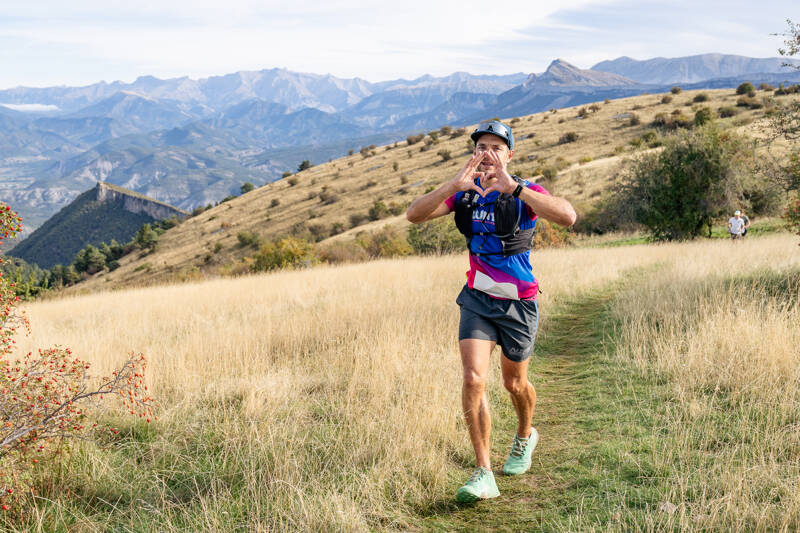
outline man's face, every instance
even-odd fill
[[[475,153],[492,151],[498,155],[501,161],[507,164],[513,155],[513,151],[509,150],[507,145],[502,138],[493,134],[487,133],[480,136],[477,141],[475,147]],[[491,173],[500,169],[494,169],[492,164],[488,160],[484,159],[478,167],[478,171],[482,172]]]

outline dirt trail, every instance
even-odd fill
[[[502,436],[513,435],[516,419],[508,401],[504,398],[502,406],[494,402],[494,416],[492,460],[501,494],[499,498],[467,506],[457,504],[447,495],[423,512],[422,529],[438,531],[544,531],[570,530],[571,517],[578,517],[582,512],[581,484],[586,482],[586,473],[596,467],[592,460],[592,448],[598,445],[594,416],[613,384],[603,384],[598,362],[606,335],[607,317],[606,305],[614,293],[610,290],[603,290],[575,300],[554,311],[548,330],[537,342],[532,377],[538,397],[534,423],[540,434],[540,441],[534,454],[531,471],[521,476],[504,476],[501,470],[510,444]]]

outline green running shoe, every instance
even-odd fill
[[[500,495],[492,471],[483,467],[479,467],[474,470],[472,474],[465,484],[459,488],[456,494],[456,501],[463,503],[470,503],[480,499],[494,498]]]
[[[527,438],[522,438],[515,436],[512,444],[512,448],[507,460],[504,465],[503,472],[508,475],[512,475],[521,474],[527,471],[531,465],[531,456],[533,451],[537,444],[539,436],[537,430],[532,427],[530,436]]]

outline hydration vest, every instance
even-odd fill
[[[470,254],[478,256],[500,255],[509,256],[531,250],[535,228],[521,230],[520,225],[522,214],[522,201],[509,194],[503,193],[499,194],[495,201],[484,204],[482,206],[493,206],[495,228],[495,232],[473,232],[473,213],[478,193],[473,190],[466,190],[455,204],[455,223],[459,231],[466,237],[467,247]],[[494,235],[501,241],[502,251],[494,253],[484,253],[473,251],[471,247],[472,239],[476,236],[484,236],[485,241],[490,235]],[[516,176],[512,176],[516,182],[524,186],[523,181]]]

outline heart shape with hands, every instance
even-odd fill
[[[494,191],[510,194],[516,189],[517,183],[507,171],[506,163],[497,153],[490,151],[476,151],[470,158],[455,178],[460,191],[473,190],[484,197]],[[474,182],[477,177],[480,187]],[[483,169],[479,170],[482,165]]]

